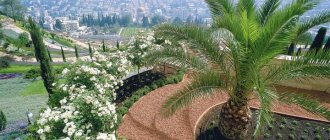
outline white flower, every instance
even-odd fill
[[[39,134],[43,134],[44,132],[44,130],[42,129],[40,129],[36,132]]]
[[[62,75],[65,75],[69,73],[70,71],[70,70],[66,68],[62,71]]]

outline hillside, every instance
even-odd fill
[[[18,21],[16,22],[10,18],[6,17],[7,16],[0,15],[0,21],[2,25],[0,31],[4,34],[0,38],[0,56],[11,55],[15,57],[17,61],[22,61],[35,62],[33,45],[26,27],[26,23]],[[68,38],[59,34],[50,33],[50,32],[43,30],[44,36],[44,42],[51,54],[53,58],[54,62],[62,62],[61,47],[62,46],[66,56],[69,60],[71,59],[75,60],[74,46],[76,45],[78,49],[80,56],[85,56],[88,54],[87,47],[88,45],[78,41],[71,38]],[[20,36],[24,36],[23,33],[28,39],[21,39]]]

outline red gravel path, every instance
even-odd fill
[[[118,130],[118,133],[121,137],[132,140],[153,140],[170,139],[191,140],[195,139],[194,132],[196,126],[201,116],[209,109],[216,105],[224,103],[228,99],[228,95],[220,91],[216,93],[212,96],[196,100],[193,104],[178,111],[172,116],[168,118],[164,118],[160,113],[161,106],[167,99],[177,91],[185,86],[189,81],[189,77],[185,76],[184,80],[177,84],[168,85],[153,91],[147,95],[143,97],[136,103],[131,108],[128,113],[124,116],[123,121]],[[325,119],[319,116],[310,113],[304,110],[297,106],[293,105],[289,105],[277,102],[275,102],[272,110],[275,112],[280,113],[308,118],[311,118],[325,121]],[[249,106],[258,108],[259,106],[258,101],[254,99],[249,102]],[[326,99],[322,98],[325,102],[330,103],[330,98],[328,95]],[[330,104],[326,104],[327,107]]]

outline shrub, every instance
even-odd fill
[[[319,127],[316,127],[314,131],[315,134],[320,134],[320,132],[321,132]]]
[[[292,134],[290,134],[289,137],[290,140],[293,140],[294,139],[294,135]]]
[[[294,131],[296,129],[293,127],[289,127],[290,132],[291,131]]]
[[[283,117],[281,121],[282,123],[283,124],[287,124],[287,120],[284,118]]]
[[[10,67],[10,62],[14,61],[15,59],[12,57],[8,55],[1,57],[0,58],[0,68],[6,68]]]
[[[157,85],[153,83],[153,85],[152,83],[149,87],[153,90],[157,89],[159,87]]]
[[[298,121],[295,120],[291,123],[294,125],[298,125]]]
[[[307,136],[303,135],[305,136],[301,136],[300,139],[301,140],[307,140]]]
[[[40,69],[36,68],[33,68],[29,70],[25,73],[24,78],[27,79],[34,79],[34,80],[38,77],[39,77],[41,72]]]
[[[277,133],[276,136],[277,139],[281,139],[283,137],[281,133]]]
[[[5,129],[7,124],[7,120],[5,115],[2,111],[1,109],[0,112],[0,131],[4,130]]]
[[[311,125],[311,123],[307,122],[306,125],[308,127],[312,126]]]
[[[268,130],[273,130],[273,126],[271,125],[269,125],[268,128]]]
[[[325,131],[328,133],[330,133],[330,128],[329,128]]]
[[[268,133],[265,133],[264,136],[266,138],[270,138],[272,136]]]
[[[320,136],[319,134],[315,136],[315,140],[321,140],[322,136],[321,138],[321,134]]]
[[[279,127],[280,129],[284,129],[286,127],[284,125],[280,125]]]

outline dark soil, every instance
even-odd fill
[[[249,133],[246,139],[269,140],[326,140],[330,140],[330,123],[323,122],[304,119],[289,116],[278,114],[273,114],[274,121],[271,122],[271,125],[265,127],[264,131],[262,131],[261,135],[256,138],[252,138],[253,130],[251,129]],[[196,138],[199,140],[227,140],[220,133],[218,127],[217,128],[219,118],[217,114],[216,116],[211,116],[208,121],[205,122],[200,129],[200,135]],[[258,110],[252,110],[253,114],[253,119],[252,128],[256,127],[256,119]]]

